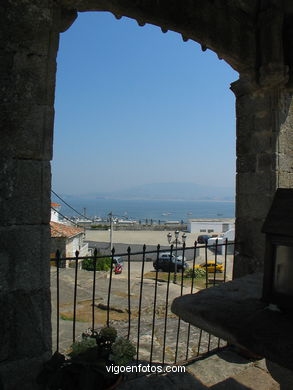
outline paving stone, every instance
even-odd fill
[[[280,384],[281,388],[281,390],[292,390],[293,388],[293,371],[292,371],[280,366],[279,365],[268,360],[266,360],[265,363],[268,372],[271,376],[276,381]]]
[[[280,390],[280,386],[270,375],[266,373],[262,370],[255,367],[249,367],[248,369],[235,376],[215,385],[210,388],[213,390],[272,390]]]
[[[189,389],[198,390],[204,390],[209,389],[200,382],[200,381],[188,373],[170,373],[172,374],[161,375],[155,376],[143,377],[129,381],[124,383],[119,386],[119,390],[138,390],[136,389],[145,390],[191,390]]]
[[[242,372],[248,368],[252,363],[252,362],[236,354],[229,350],[225,350],[213,355],[202,360],[197,361],[192,364],[187,366],[187,370],[191,373],[203,383],[207,386],[211,386],[219,382],[223,381],[232,376],[234,376]]]

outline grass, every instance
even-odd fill
[[[197,289],[205,289],[206,287],[206,280],[205,275],[204,277],[196,278],[194,280],[194,288]],[[158,272],[158,281],[161,282],[167,282],[168,280],[168,272]],[[192,278],[183,277],[183,283],[184,287],[191,287],[192,282]],[[149,272],[144,275],[144,278],[149,279],[155,280],[156,276],[156,272],[152,271],[154,272]],[[181,284],[182,277],[181,273],[177,273],[177,284]],[[172,284],[174,276],[174,273],[170,273],[170,281]]]

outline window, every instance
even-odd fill
[[[206,229],[200,229],[200,232],[206,232]]]
[[[214,229],[208,229],[208,233],[214,232]]]

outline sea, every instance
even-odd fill
[[[190,219],[206,218],[209,219],[234,218],[235,214],[235,202],[231,201],[205,201],[158,200],[128,200],[106,199],[68,199],[67,197],[66,202],[81,214],[90,217],[98,217],[105,219],[111,211],[115,217],[139,221],[149,220],[165,222],[166,221],[181,221],[186,222]],[[54,199],[53,201],[61,204],[60,212],[64,215],[69,217],[78,216],[73,210],[60,201],[60,199]]]

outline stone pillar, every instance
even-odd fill
[[[293,121],[292,94],[283,88],[260,89],[248,90],[241,80],[233,83],[231,87],[236,96],[237,136],[237,166],[236,189],[236,239],[238,244],[234,267],[234,278],[257,271],[262,270],[264,258],[264,234],[261,233],[262,225],[270,207],[275,190],[279,187],[291,187],[293,183]]]
[[[49,261],[50,245],[49,221],[50,217],[50,188],[51,182],[50,163],[52,152],[56,58],[59,37],[58,24],[56,20],[57,11],[52,8],[50,0],[44,2],[19,0],[15,2],[4,1],[0,6],[0,21],[1,47],[0,51],[1,105],[0,109],[1,127],[0,156],[0,329],[0,388],[6,390],[27,389],[31,390],[36,388],[35,377],[43,361],[51,355],[51,318]]]

